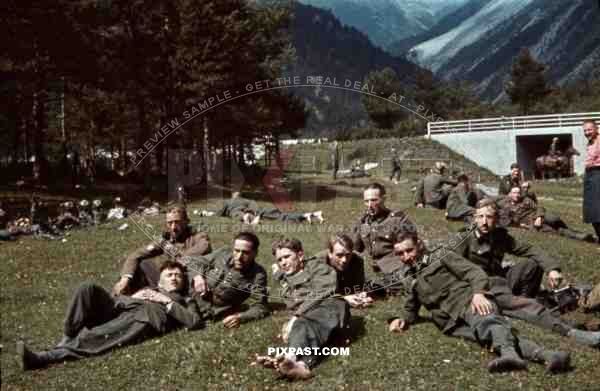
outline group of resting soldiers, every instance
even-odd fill
[[[96,199],[90,202],[86,199],[82,199],[77,203],[71,200],[59,202],[56,216],[51,216],[48,203],[33,195],[30,200],[30,209],[27,217],[22,216],[13,221],[4,221],[5,212],[1,209],[2,205],[0,203],[0,225],[6,229],[0,229],[0,241],[16,240],[19,236],[32,235],[37,238],[56,240],[63,239],[67,231],[76,228],[96,227],[107,222],[122,220],[131,213],[125,206],[120,197],[114,198],[112,207],[106,210],[101,199]],[[158,216],[161,212],[159,203],[146,198],[137,205],[137,212],[143,216]]]
[[[577,231],[568,227],[564,221],[555,213],[547,210],[540,205],[530,183],[522,180],[521,170],[517,163],[512,163],[510,174],[501,178],[498,188],[498,194],[495,198],[499,212],[498,224],[505,227],[523,228],[548,233],[555,233],[573,239],[589,242],[597,241],[592,234]],[[437,162],[429,174],[419,181],[416,190],[416,207],[429,207],[446,210],[446,219],[471,222],[475,209],[476,202],[484,198],[490,198],[482,190],[474,188],[467,173],[461,172],[454,179],[446,174],[447,166],[441,162]]]
[[[561,264],[535,247],[517,240],[497,224],[499,217],[496,201],[488,199],[479,200],[473,210],[473,223],[451,236],[445,245],[432,246],[420,238],[415,225],[406,214],[385,207],[385,188],[375,182],[364,189],[363,198],[366,211],[353,226],[349,235],[341,234],[329,238],[326,249],[314,256],[307,256],[300,241],[290,237],[272,243],[273,277],[282,287],[276,294],[269,291],[267,272],[256,259],[260,241],[253,232],[243,231],[234,237],[230,247],[213,250],[208,235],[191,228],[186,208],[171,206],[166,215],[167,228],[159,242],[153,242],[130,255],[124,263],[119,280],[110,292],[95,284],[86,283],[77,288],[67,309],[62,339],[50,350],[33,352],[21,340],[16,343],[23,369],[43,368],[50,364],[104,353],[112,349],[166,333],[177,328],[199,329],[209,322],[217,322],[230,329],[270,315],[268,297],[284,297],[290,318],[282,327],[281,340],[291,348],[320,348],[350,332],[350,309],[372,306],[377,296],[401,294],[406,296],[404,308],[390,318],[387,326],[392,333],[404,333],[421,318],[420,307],[428,309],[428,318],[445,334],[470,339],[493,349],[499,355],[486,365],[491,372],[525,369],[528,361],[543,363],[550,372],[566,371],[570,366],[570,353],[563,351],[551,351],[512,331],[508,317],[521,319],[593,348],[600,348],[600,332],[577,329],[537,300],[544,275],[549,289],[557,289],[562,283]],[[311,378],[320,356],[299,349],[281,356],[257,355],[253,364],[270,368],[291,379]],[[599,284],[588,294],[579,298],[578,305],[589,311],[600,308],[600,288]],[[378,278],[367,281],[362,253],[369,258]],[[502,263],[505,253],[525,259],[508,268]],[[156,261],[165,254],[170,258],[161,264]]]

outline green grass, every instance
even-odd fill
[[[571,350],[575,370],[566,374],[545,376],[542,366],[531,364],[528,372],[490,375],[483,366],[493,356],[473,343],[444,336],[431,324],[419,324],[403,336],[391,335],[386,329],[385,319],[401,310],[402,298],[377,302],[370,310],[352,311],[357,324],[362,323],[365,331],[352,342],[349,357],[331,357],[316,368],[314,378],[300,384],[278,379],[271,371],[249,366],[254,352],[266,353],[267,347],[281,346],[274,338],[287,316],[281,311],[263,320],[244,325],[239,330],[227,331],[219,323],[195,332],[178,332],[134,346],[127,347],[102,356],[54,366],[45,370],[21,372],[16,361],[15,340],[22,337],[35,349],[47,348],[57,342],[61,334],[64,311],[69,297],[76,286],[87,279],[109,288],[115,282],[124,256],[149,240],[130,223],[130,229],[122,232],[107,228],[73,231],[66,243],[42,241],[26,238],[14,243],[0,243],[2,378],[3,389],[73,389],[84,390],[149,389],[173,390],[178,389],[312,389],[345,390],[351,389],[470,390],[504,389],[583,390],[599,389],[600,373],[597,368],[598,350],[577,346],[567,339],[515,321],[518,330],[550,348]],[[297,210],[323,209],[330,224],[350,226],[361,213],[361,190],[367,179],[338,181],[338,186],[330,186],[328,177],[314,176],[303,179],[300,193],[295,183],[291,193]],[[600,270],[597,265],[600,254],[596,246],[557,237],[515,230],[516,236],[530,240],[560,259],[568,277],[580,281],[600,281]],[[442,212],[412,208],[411,183],[390,188],[389,207],[406,208],[411,218],[424,228],[424,235],[429,238],[445,236],[448,230],[460,225],[444,221]],[[548,208],[559,211],[569,224],[589,231],[591,227],[580,224],[581,184],[537,184],[533,185],[539,196],[555,198],[547,203]],[[303,226],[295,236],[303,241],[306,252],[310,254],[322,249],[327,235],[316,231],[316,226]],[[270,271],[270,242],[280,235],[274,225],[265,224],[260,234],[261,244],[258,261]],[[233,236],[231,232],[210,232],[214,247],[228,244]],[[232,219],[212,218],[202,221],[212,227],[220,225],[232,228]],[[158,229],[162,224],[162,217],[146,219]],[[190,208],[206,206],[206,201],[200,200]],[[220,200],[210,199],[207,203],[217,206]],[[197,217],[192,224],[201,224]]]

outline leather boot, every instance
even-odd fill
[[[551,373],[566,371],[570,368],[570,355],[568,352],[560,351],[553,351],[545,349],[536,343],[524,337],[519,336],[517,339],[518,348],[523,358],[533,362],[545,364],[546,372]]]
[[[22,370],[29,370],[43,368],[51,364],[65,361],[65,360],[73,357],[68,350],[61,348],[57,348],[47,351],[36,352],[29,350],[23,341],[17,341],[17,352],[20,357],[20,362]]]
[[[592,243],[596,242],[595,241],[594,237],[592,234],[581,232],[566,228],[559,228],[558,233],[559,231],[559,235],[567,237],[572,239],[584,241]]]
[[[492,360],[487,364],[487,367],[490,372],[502,372],[516,370],[523,370],[527,368],[527,363],[521,358],[519,356],[514,348],[510,347],[504,347],[500,349],[500,357]]]

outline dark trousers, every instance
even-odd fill
[[[513,295],[507,284],[505,279],[495,277],[491,279],[492,287],[490,291],[503,315],[522,320],[540,327],[544,329],[553,331],[561,335],[566,336],[572,327],[557,316],[553,315],[552,312],[541,304],[535,299],[527,297]]]
[[[465,313],[456,328],[452,329],[449,334],[453,336],[462,337],[470,337],[470,339],[474,339],[482,345],[493,347],[495,351],[501,352],[504,348],[516,348],[516,336],[512,333],[510,322],[502,316],[498,314],[496,310],[491,314],[484,316],[473,313],[470,308],[467,308]]]
[[[389,180],[393,180],[394,179],[399,180],[401,176],[401,168],[394,168],[392,171],[391,176],[390,174]]]
[[[350,324],[350,308],[347,302],[340,298],[331,298],[324,301],[301,316],[293,324],[288,336],[288,347],[301,348],[307,347],[316,348],[321,348],[329,343],[335,332],[343,332],[349,328]],[[318,362],[319,357],[311,354],[298,357],[310,368],[314,367]]]
[[[306,219],[303,213],[293,212],[282,212],[275,208],[259,208],[256,212],[256,214],[261,216],[261,218],[271,219],[276,220],[294,222],[302,222]]]
[[[78,358],[86,356],[102,354],[117,347],[134,343],[157,334],[150,324],[136,320],[136,314],[134,310],[120,311],[116,308],[115,301],[108,292],[101,287],[90,283],[84,283],[78,287],[68,307],[64,325],[64,334],[71,339],[62,346],[71,354],[71,358]]]
[[[522,357],[528,360],[534,360],[536,361],[540,359],[540,354],[543,349],[542,347],[529,339],[519,335],[513,335],[515,342],[515,349],[520,353]],[[465,324],[466,325],[461,325],[452,330],[451,335],[457,337],[480,343],[490,343],[487,341],[482,341],[471,327]]]
[[[544,273],[543,268],[533,260],[524,260],[510,267],[506,275],[506,278],[508,285],[511,289],[513,294],[517,296],[524,296],[533,298],[536,297],[539,292],[541,283]]]

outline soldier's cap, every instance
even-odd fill
[[[520,169],[520,168],[519,164],[515,162],[516,163],[512,163],[510,166],[510,168],[511,170],[517,168],[515,169]]]
[[[557,137],[555,137],[551,140],[554,141],[559,141],[559,138]]]
[[[115,197],[114,199],[114,203],[119,203],[121,202],[121,198],[119,197]]]
[[[89,201],[85,199],[82,199],[79,203],[79,205],[83,207],[87,207],[89,205]]]
[[[63,204],[64,206],[64,207],[68,208],[72,208],[74,205],[75,204],[71,201],[67,201]]]
[[[98,199],[94,200],[93,201],[93,206],[98,207],[102,205],[102,201]]]

